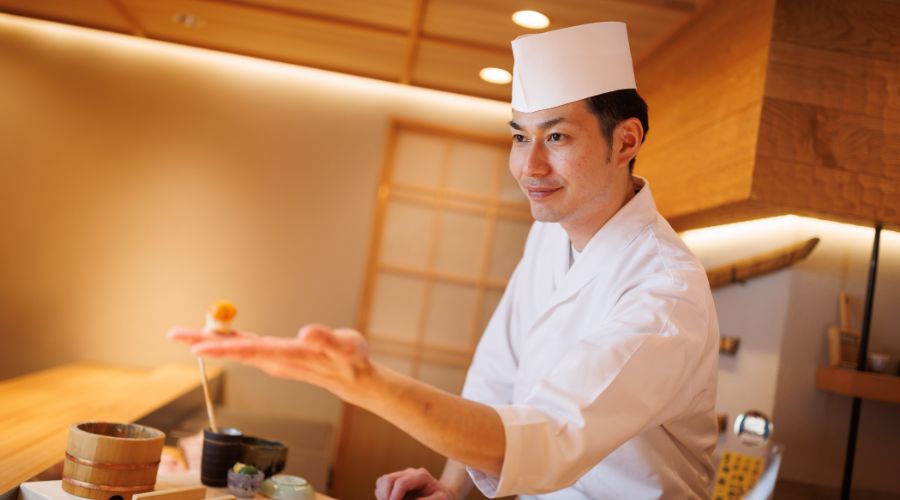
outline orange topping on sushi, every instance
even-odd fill
[[[237,313],[236,307],[231,303],[221,299],[210,306],[209,311],[214,319],[220,322],[227,322],[233,319]]]

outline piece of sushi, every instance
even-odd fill
[[[204,331],[220,334],[233,334],[234,330],[231,326],[231,322],[237,313],[236,307],[231,303],[223,299],[212,304],[207,311]]]

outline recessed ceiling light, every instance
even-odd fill
[[[500,85],[509,83],[512,79],[511,73],[501,68],[491,67],[486,67],[480,70],[479,75],[481,79],[487,82]]]
[[[549,26],[549,18],[541,12],[530,10],[523,10],[515,12],[512,16],[512,20],[518,25],[530,29],[543,29]]]

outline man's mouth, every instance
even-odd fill
[[[557,192],[562,188],[560,187],[526,187],[527,194],[529,199],[537,201],[545,199]]]

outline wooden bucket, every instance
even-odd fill
[[[63,471],[62,486],[65,491],[76,496],[98,500],[131,499],[132,495],[153,490],[164,442],[164,433],[154,428],[133,424],[88,422],[73,425],[69,430],[67,448]]]

